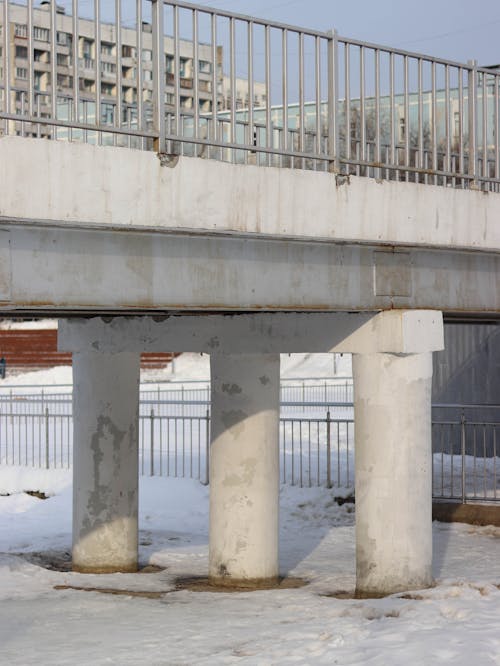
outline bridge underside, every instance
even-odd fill
[[[500,313],[500,241],[498,233],[499,197],[473,192],[352,178],[339,183],[333,174],[307,174],[287,169],[242,168],[200,160],[180,160],[171,168],[162,167],[156,156],[129,151],[35,141],[0,140],[0,311],[6,316],[58,316],[69,321],[61,324],[60,350],[74,353],[74,508],[73,565],[80,571],[131,571],[137,566],[137,471],[139,354],[145,350],[210,352],[212,379],[210,577],[225,582],[269,580],[278,577],[278,472],[279,352],[345,351],[354,353],[356,443],[357,585],[359,594],[382,594],[431,584],[431,398],[432,352],[443,347],[442,312],[449,315],[495,317]],[[116,315],[84,320],[81,315]],[[152,314],[152,318],[122,316]]]

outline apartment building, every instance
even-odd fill
[[[99,112],[101,124],[130,127],[147,127],[151,125],[153,102],[153,38],[151,25],[143,21],[141,30],[122,26],[118,32],[115,24],[100,21],[97,36],[95,21],[84,18],[78,18],[76,35],[74,18],[58,5],[55,18],[56,34],[51,34],[51,4],[45,0],[31,12],[32,38],[28,33],[29,18],[27,6],[8,2],[8,23],[5,27],[4,3],[0,0],[0,108],[6,113],[42,117],[55,117],[59,119],[94,124]],[[193,113],[196,102],[200,114],[210,114],[215,106],[222,109],[224,104],[222,66],[222,47],[199,43],[196,50],[192,41],[179,39],[179,71],[176,77],[173,38],[165,36],[164,41],[165,65],[165,103],[167,112],[175,109],[175,94],[178,89],[181,114]],[[36,136],[48,136],[55,131],[59,134],[66,130],[25,122],[15,122],[15,133]],[[27,56],[31,41],[32,59]]]

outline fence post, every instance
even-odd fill
[[[468,173],[472,178],[470,181],[470,189],[478,189],[477,174],[477,83],[477,60],[469,60],[467,64],[469,65],[468,80],[468,146],[469,150]]]
[[[330,411],[328,410],[326,415],[327,437],[327,488],[332,488],[331,477],[331,424]]]
[[[340,169],[339,160],[339,148],[337,118],[338,96],[338,34],[336,30],[328,31],[328,132],[329,171],[333,173],[339,173]]]
[[[210,447],[210,412],[208,408],[206,411],[206,455],[205,468],[206,466],[205,475],[205,481],[204,485],[209,485],[209,469]]]
[[[152,0],[152,19],[153,83],[153,113],[155,129],[158,135],[155,141],[154,148],[159,155],[164,154],[166,150],[165,98],[165,59],[164,36],[164,0]],[[140,53],[138,58],[139,62],[141,58]]]
[[[152,407],[150,414],[150,476],[154,476],[154,419],[155,417],[154,410]]]
[[[45,410],[45,465],[46,469],[49,469],[49,410],[47,407]]]
[[[461,446],[462,468],[462,503],[465,503],[466,499],[466,489],[465,485],[466,481],[465,457],[466,431],[466,424],[464,412],[462,410],[461,421]],[[452,473],[453,475],[453,468]]]

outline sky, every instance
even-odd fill
[[[324,30],[335,29],[343,36],[405,49],[461,62],[476,59],[480,65],[499,64],[498,34],[500,27],[500,2],[496,0],[477,0],[473,3],[463,0],[420,0],[413,2],[400,0],[198,0],[197,4],[215,7],[234,12],[243,13],[313,29]]]

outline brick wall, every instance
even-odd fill
[[[8,368],[20,368],[39,369],[71,364],[71,354],[57,352],[57,329],[12,329],[10,330],[0,330],[0,358],[4,356]],[[141,358],[141,368],[161,368],[166,366],[171,360],[174,354],[168,353],[142,353]]]

